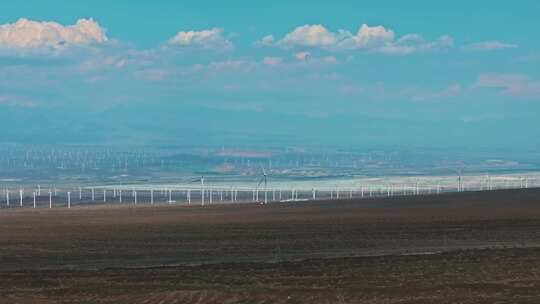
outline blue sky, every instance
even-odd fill
[[[189,3],[182,1],[91,1],[26,1],[3,5],[0,23],[0,126],[9,130],[0,141],[33,140],[32,133],[46,130],[45,142],[58,138],[110,142],[118,139],[153,141],[199,141],[209,144],[247,144],[251,141],[275,143],[285,139],[289,142],[308,143],[316,141],[321,145],[387,145],[507,147],[520,146],[536,149],[539,143],[540,77],[539,1],[475,1],[341,1],[337,4],[326,1],[274,1],[265,3],[252,1],[222,1]],[[199,130],[204,136],[192,136],[192,123],[200,123]],[[49,117],[47,124],[39,123],[42,116]]]

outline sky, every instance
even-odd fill
[[[537,150],[540,145],[540,17],[540,2],[524,0],[518,3],[507,1],[341,1],[337,4],[326,1],[155,1],[26,1],[3,3],[0,18],[0,118],[0,142],[119,144],[123,143],[246,146],[306,145],[334,147],[401,147],[503,149]]]

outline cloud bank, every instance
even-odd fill
[[[268,35],[259,40],[255,44],[259,46],[271,46],[285,48],[296,48],[301,47],[316,48],[320,48],[332,51],[336,51],[359,50],[392,54],[408,54],[433,50],[449,48],[453,46],[453,39],[448,36],[442,36],[434,41],[426,41],[420,34],[408,34],[396,39],[396,35],[393,31],[382,26],[370,26],[366,24],[361,25],[355,34],[345,30],[331,31],[321,24],[311,25],[307,25],[296,27],[292,32],[288,33],[280,40],[276,40],[274,35]]]

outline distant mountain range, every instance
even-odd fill
[[[419,147],[431,148],[510,149],[515,148],[536,150],[540,145],[540,130],[530,130],[530,122],[517,119],[501,121],[486,121],[468,122],[426,117],[418,119],[353,116],[318,117],[270,112],[238,111],[193,107],[181,105],[172,105],[155,107],[147,105],[121,105],[100,111],[76,108],[30,108],[0,105],[0,141],[25,143],[130,144],[166,144],[202,146],[296,146],[364,148],[369,147],[383,147],[404,148]]]

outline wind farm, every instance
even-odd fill
[[[29,189],[22,186],[13,188],[3,187],[3,205],[0,199],[0,208],[31,207],[31,208],[58,207],[84,206],[114,204],[148,204],[153,205],[174,204],[182,206],[216,204],[288,202],[349,199],[365,199],[377,197],[399,197],[454,193],[536,188],[540,186],[540,173],[529,172],[525,174],[448,176],[399,177],[369,178],[353,178],[337,180],[295,181],[274,181],[269,184],[267,171],[261,168],[263,173],[253,186],[247,182],[218,180],[213,182],[206,181],[204,176],[192,180],[184,184],[145,184],[73,186],[37,185]]]

